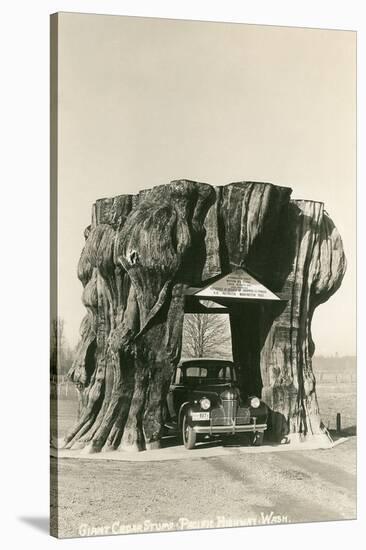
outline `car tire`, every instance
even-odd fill
[[[254,432],[252,436],[251,443],[252,446],[261,446],[263,443],[264,436],[264,432],[260,432],[256,431],[258,432]]]
[[[182,435],[183,443],[186,449],[190,450],[194,448],[196,443],[197,434],[196,433],[193,429],[188,423],[187,415],[185,415],[183,419],[182,430]]]

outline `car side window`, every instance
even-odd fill
[[[208,372],[207,368],[201,367],[195,367],[194,366],[186,368],[185,374],[186,378],[205,378],[208,376]]]
[[[218,378],[221,379],[227,380],[231,380],[231,370],[229,366],[225,366],[221,368],[218,373]]]
[[[174,383],[176,384],[180,384],[181,382],[182,376],[181,369],[179,366],[176,370]]]

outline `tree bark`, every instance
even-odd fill
[[[124,196],[97,202],[93,214],[94,224],[89,232],[79,265],[79,277],[84,285],[83,300],[89,314],[83,323],[76,359],[69,376],[78,386],[82,395],[83,407],[78,421],[65,437],[65,445],[74,448],[86,447],[87,453],[114,448],[140,450],[159,447],[163,423],[162,416],[165,399],[172,371],[180,356],[184,307],[184,289],[190,281],[200,281],[204,262],[204,236],[203,223],[209,207],[215,201],[215,192],[210,185],[182,180],[144,192],[136,199]],[[91,359],[90,348],[96,351]]]
[[[231,318],[233,357],[240,367],[240,382],[247,392],[260,393],[271,409],[274,433],[279,437],[290,432],[316,433],[321,428],[311,362],[314,346],[311,336],[311,320],[316,307],[329,298],[341,283],[345,268],[345,260],[340,236],[320,203],[290,201],[291,189],[264,183],[241,182],[218,188],[187,180],[179,180],[140,193],[136,196],[125,195],[97,201],[93,208],[92,224],[85,232],[86,242],[78,265],[78,275],[83,285],[83,300],[87,313],[82,323],[75,361],[69,373],[80,391],[80,416],[65,438],[65,446],[75,448],[85,447],[85,452],[115,449],[138,450],[159,448],[163,426],[163,410],[172,372],[180,357],[184,311],[184,292],[187,286],[199,286],[220,274],[226,274],[239,267],[246,269],[272,291],[280,293],[286,300],[278,303],[232,305]]]
[[[340,236],[333,223],[325,212],[323,203],[308,201],[292,201],[289,207],[286,244],[288,249],[293,251],[289,272],[280,290],[288,300],[286,305],[283,309],[273,305],[263,312],[264,321],[262,327],[261,369],[263,384],[263,397],[272,410],[273,431],[277,439],[292,433],[299,433],[304,435],[321,433],[321,418],[316,393],[316,382],[312,367],[312,358],[315,348],[311,332],[311,324],[315,308],[327,300],[339,288],[345,272],[346,263]]]

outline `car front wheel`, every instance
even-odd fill
[[[197,434],[189,424],[188,421],[187,417],[185,414],[183,421],[182,430],[183,442],[186,449],[190,450],[194,448],[195,447]]]

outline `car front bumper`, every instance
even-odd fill
[[[243,433],[264,432],[267,428],[267,424],[258,424],[254,423],[242,425],[234,425],[236,424],[228,425],[205,425],[207,426],[193,425],[192,427],[195,432],[199,434],[207,434],[211,435],[220,434],[230,434]]]

